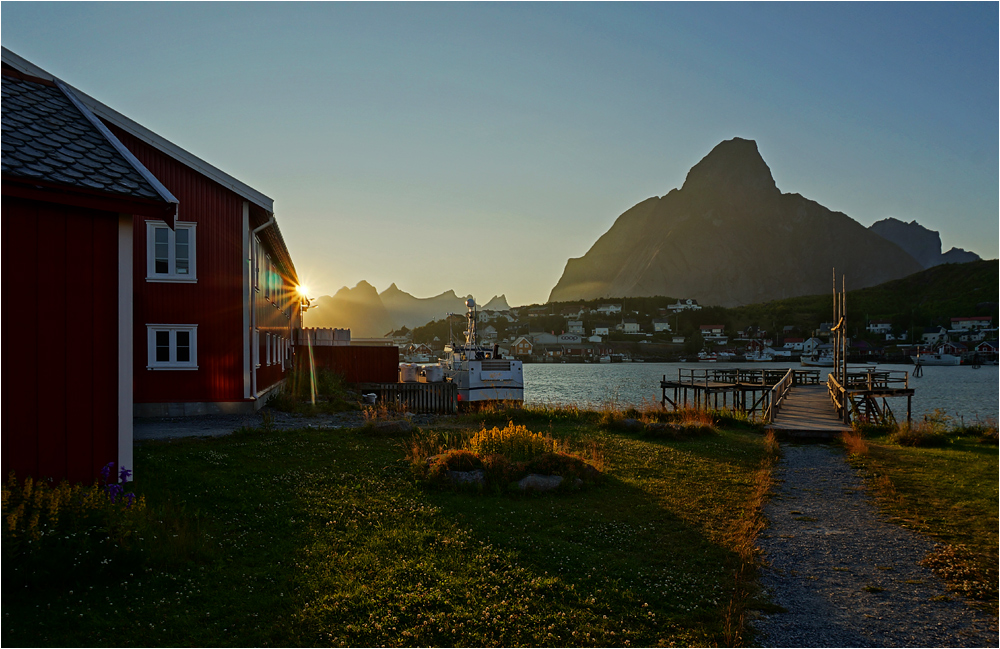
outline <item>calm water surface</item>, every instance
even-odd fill
[[[639,406],[661,401],[659,382],[665,374],[670,379],[677,379],[679,369],[719,369],[728,368],[751,369],[801,367],[786,363],[623,363],[601,364],[533,364],[524,364],[525,402],[529,404],[570,405],[597,407],[612,403],[624,406]],[[912,405],[914,420],[939,408],[958,421],[997,420],[1000,408],[1000,367],[986,366],[976,369],[969,366],[945,367],[923,367],[923,378],[912,378],[913,366],[881,364],[876,369],[910,372],[910,386],[916,389]],[[888,400],[898,419],[903,420],[906,414],[906,398]],[[851,365],[849,369],[864,367]]]

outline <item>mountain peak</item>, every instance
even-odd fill
[[[755,141],[739,138],[735,138],[722,142],[690,170],[681,191],[687,193],[711,192],[744,197],[748,195],[764,196],[771,194],[780,194],[768,166],[760,154]]]

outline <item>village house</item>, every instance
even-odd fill
[[[947,332],[943,327],[931,326],[924,329],[921,339],[925,344],[934,345],[947,339]]]
[[[793,337],[786,337],[783,342],[783,348],[792,352],[802,352],[804,340],[803,338]]]
[[[547,332],[532,332],[528,334],[534,345],[552,345],[558,342],[557,336],[555,334]]]
[[[975,348],[975,351],[983,361],[995,362],[998,358],[998,344],[996,340],[990,340],[979,343]]]
[[[521,357],[526,357],[532,355],[533,346],[532,342],[525,336],[518,336],[511,345],[511,352],[514,356]]]
[[[611,325],[604,323],[600,324],[596,324],[592,330],[592,334],[598,336],[608,336],[610,332]]]
[[[664,332],[672,332],[669,322],[667,318],[654,318],[652,321],[653,329],[655,333]]]
[[[641,333],[640,325],[636,319],[632,318],[623,318],[621,325],[621,330],[626,334],[637,334]]]
[[[147,218],[163,224],[169,233],[177,233],[178,200],[148,169],[131,154],[71,88],[34,67],[10,65],[21,60],[3,48],[2,156],[3,288],[6,295],[16,298],[17,308],[5,309],[4,329],[19,341],[3,353],[4,396],[2,450],[3,475],[91,483],[107,463],[133,470],[133,337],[141,339],[145,350],[145,333],[132,321],[135,306],[133,266],[136,241],[144,240],[144,232],[135,228]],[[175,344],[172,353],[193,353],[192,347]]]
[[[978,316],[974,317],[955,317],[951,318],[951,330],[956,331],[970,331],[990,328],[992,325],[992,317],[988,316]]]
[[[712,342],[719,345],[724,345],[728,343],[728,338],[725,334],[724,329],[725,329],[724,325],[718,324],[704,324],[699,326],[703,339],[707,342]]]
[[[567,323],[569,333],[573,333],[582,335],[585,333],[583,321],[581,320],[569,320]]]
[[[532,307],[527,309],[527,316],[530,318],[540,317],[543,316],[550,315],[550,308],[546,306],[541,306],[537,307]]]
[[[891,333],[892,327],[892,320],[872,320],[868,322],[867,332],[879,335],[883,335]]]
[[[614,314],[619,314],[622,310],[622,305],[618,304],[604,304],[594,310],[606,316]]]
[[[667,307],[671,311],[676,313],[685,310],[699,310],[703,308],[698,304],[696,300],[691,299],[681,300],[679,299],[676,303]]]
[[[173,221],[137,214],[133,220],[133,411],[136,416],[166,416],[250,412],[263,406],[269,395],[281,386],[293,360],[293,331],[301,325],[301,302],[296,271],[274,215],[273,200],[95,99],[67,86],[115,140],[177,200],[177,215]],[[24,73],[55,82],[50,74],[4,49],[3,64]]]

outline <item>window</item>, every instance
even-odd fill
[[[147,358],[147,369],[198,369],[197,362],[197,325],[155,325],[149,324],[147,328],[148,351]]]
[[[272,365],[272,348],[271,341],[272,341],[270,333],[266,333],[266,351],[265,356],[267,365]]]
[[[146,221],[147,245],[147,281],[176,282],[196,282],[196,223],[177,223],[172,231],[163,221]]]

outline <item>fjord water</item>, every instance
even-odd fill
[[[691,370],[735,368],[746,369],[784,369],[801,366],[787,363],[624,363],[601,364],[557,363],[549,364],[525,363],[524,368],[525,402],[534,405],[570,405],[597,408],[607,405],[640,406],[660,403],[662,394],[659,384],[664,374],[669,379],[677,379],[679,369]],[[913,365],[879,364],[875,369],[909,372],[909,385],[916,390],[912,402],[912,416],[916,421],[940,408],[957,422],[998,421],[1000,387],[1000,368],[993,366],[924,367],[922,378],[912,378]],[[906,398],[888,400],[899,421],[906,418]],[[823,381],[830,370],[820,368]],[[872,367],[850,365],[849,369]]]

